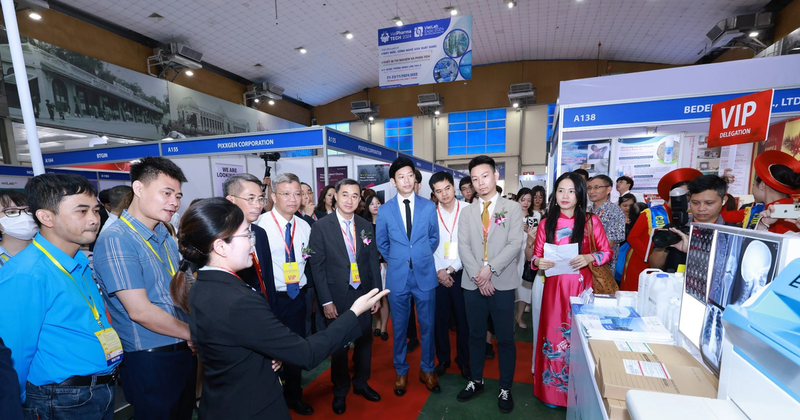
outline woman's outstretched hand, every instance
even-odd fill
[[[353,304],[350,309],[358,316],[365,312],[371,310],[375,304],[379,302],[381,298],[387,295],[391,290],[385,289],[379,292],[376,287],[368,292],[364,295],[358,298]]]

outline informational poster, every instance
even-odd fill
[[[214,177],[216,190],[216,196],[222,197],[223,191],[223,184],[226,179],[237,174],[244,173],[244,167],[240,165],[235,165],[220,163],[216,163],[215,168]]]
[[[324,173],[324,167],[317,167],[316,170],[317,187],[316,191],[320,192],[327,185],[335,186],[338,181],[348,178],[348,166],[334,166],[328,168],[328,174],[329,174],[327,182],[326,181]]]
[[[450,18],[379,29],[378,34],[379,62],[379,86],[385,88],[429,84],[471,79],[472,57],[472,14]]]
[[[584,141],[564,142],[562,149],[561,173],[570,172],[579,169],[586,169],[590,176],[601,175],[609,175],[609,167],[611,139],[605,139],[603,140],[592,140]]]
[[[757,149],[757,153],[759,154],[769,150],[779,150],[791,155],[796,158],[800,159],[800,117],[794,118],[771,125],[769,131],[769,135],[766,141],[758,144]]]
[[[376,164],[372,165],[357,165],[359,183],[362,189],[366,189],[367,188],[375,190],[380,198],[385,201],[385,188],[390,185],[389,170],[390,165],[386,164]]]
[[[625,175],[634,179],[633,193],[654,193],[657,189],[658,181],[667,173],[678,167],[678,158],[680,150],[680,135],[666,135],[665,136],[619,139],[617,147],[617,173],[613,178]]]
[[[721,155],[719,161],[718,175],[729,179],[732,175],[734,182],[729,184],[728,193],[735,195],[750,194],[750,177],[753,166],[753,144],[741,144],[721,148]]]

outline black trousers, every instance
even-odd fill
[[[280,321],[296,334],[302,337],[306,338],[306,289],[301,287],[299,295],[295,299],[291,299],[285,292],[278,292],[275,306],[272,311]],[[301,376],[302,368],[286,363],[284,363],[282,373],[283,380],[285,381],[284,388],[284,397],[287,404],[291,404],[300,401],[302,397]]]
[[[479,381],[483,379],[483,371],[485,359],[486,335],[488,327],[487,322],[490,314],[492,318],[498,343],[500,379],[499,384],[500,388],[510,389],[513,381],[516,357],[516,349],[514,339],[515,290],[502,291],[496,290],[493,296],[485,297],[477,290],[464,290],[465,305],[469,308],[467,315],[469,331],[470,357],[470,362],[473,380]]]
[[[309,287],[306,292],[306,316],[305,320],[306,330],[306,337],[310,337],[313,333],[324,331],[327,325],[321,304],[319,303],[316,295],[315,288]]]
[[[367,382],[370,378],[371,372],[371,360],[373,336],[372,331],[372,316],[369,311],[360,315],[358,319],[362,334],[354,343],[353,355],[354,373],[352,379],[352,388],[357,389],[363,389],[368,386]],[[351,380],[348,362],[348,353],[349,347],[345,346],[334,352],[331,357],[331,380],[333,384],[333,397],[344,397],[349,393],[351,386]],[[350,285],[344,305],[336,305],[342,308],[349,308],[357,298],[363,295],[365,291],[363,285],[358,290],[354,289]],[[336,320],[326,319],[328,326]]]
[[[457,355],[454,362],[459,366],[469,365],[469,331],[463,291],[461,287],[462,270],[451,275],[455,283],[449,288],[439,284],[436,289],[435,345],[437,358],[440,364],[450,362],[451,352],[449,333],[449,321],[452,316],[456,323],[456,333]]]
[[[133,405],[135,418],[153,420],[191,420],[196,399],[197,358],[193,356],[189,349],[171,352],[125,352],[120,368],[120,378],[126,400]]]

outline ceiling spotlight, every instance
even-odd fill
[[[348,40],[353,39],[354,35],[350,32],[348,31],[346,31],[342,33]]]
[[[368,119],[370,120],[368,121],[374,121],[374,117],[372,116],[371,115]]]
[[[274,105],[275,103],[275,101],[273,100],[269,100],[268,103],[270,105]]]
[[[516,1],[508,1],[507,4],[508,8],[511,9],[515,7],[516,5]]]
[[[438,110],[437,109],[434,113],[434,115],[440,115],[440,111]]]
[[[104,140],[108,140],[110,138],[106,135],[101,135],[100,138]]]
[[[392,20],[398,27],[403,26],[404,24],[400,17],[394,17]]]
[[[192,70],[187,70],[185,73],[186,75],[191,77],[191,76],[195,75],[194,74]]]
[[[28,15],[30,19],[37,20],[37,21],[42,19],[42,16],[37,12],[33,11]]]
[[[447,13],[448,11],[450,15],[455,16],[459,13],[458,12],[457,8],[452,6],[449,6],[444,8],[444,9]]]
[[[749,33],[749,36],[752,38],[754,38],[758,36],[759,34],[759,32],[755,31],[753,31]]]
[[[255,103],[259,103],[260,101],[260,99],[259,98],[255,98],[254,101]]]
[[[512,106],[513,108],[517,108],[519,107],[519,103],[515,102],[513,104],[512,102]]]

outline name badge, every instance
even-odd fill
[[[357,263],[353,262],[355,263],[351,263],[351,278],[353,283],[359,283],[361,282],[358,268]]]
[[[444,245],[444,259],[448,260],[451,259],[455,259],[457,256],[457,243],[449,242],[445,242]]]
[[[300,275],[298,266],[298,262],[288,262],[283,264],[283,269],[285,285],[286,284],[300,283]]]
[[[108,367],[122,360],[123,356],[123,351],[121,342],[117,334],[113,328],[107,328],[95,333],[103,349]]]

